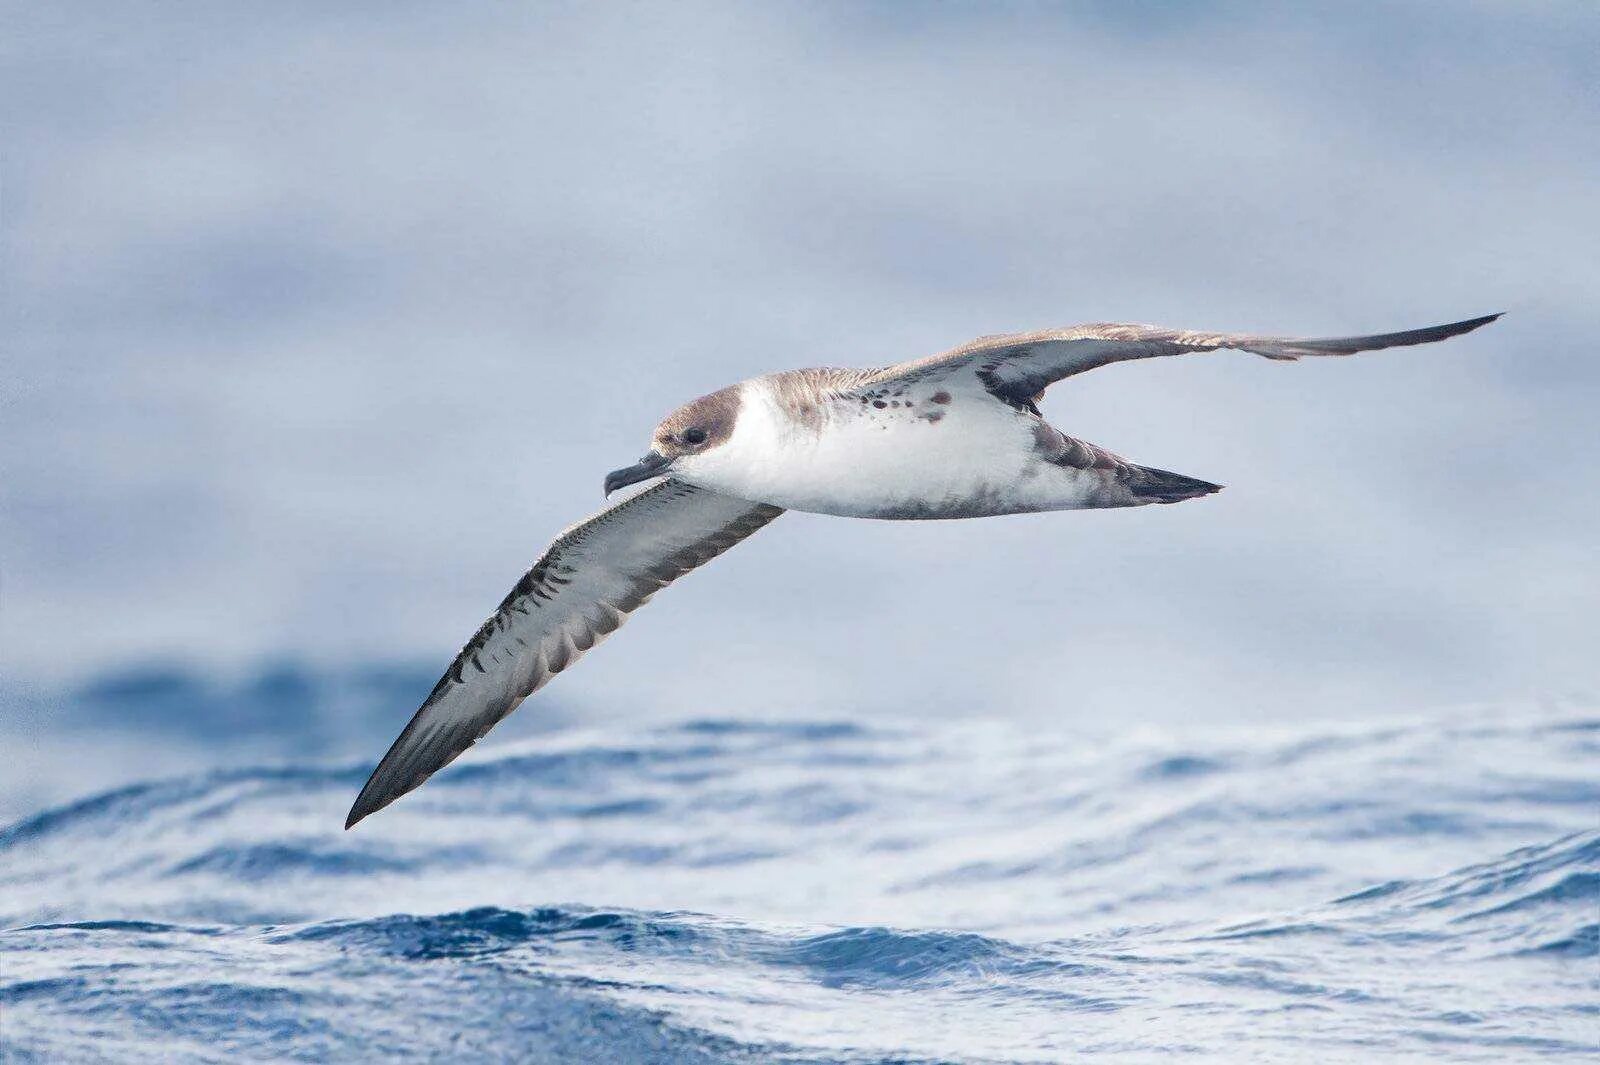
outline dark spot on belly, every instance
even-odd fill
[[[944,412],[940,411],[933,411],[920,416],[925,420],[931,424],[938,423],[944,416]]]
[[[870,515],[875,518],[890,520],[936,520],[969,518],[1023,512],[1035,509],[1008,498],[1006,494],[993,488],[984,488],[969,496],[924,500],[912,499],[889,505]]]
[[[888,405],[882,400],[874,400],[871,405],[875,408],[882,409]]]
[[[951,401],[951,395],[946,391],[940,390],[931,397],[932,402],[939,404],[949,404]]]

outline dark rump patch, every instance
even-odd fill
[[[1098,446],[1067,436],[1041,419],[1034,426],[1035,443],[1038,450],[1047,461],[1057,465],[1087,470],[1091,469],[1112,470],[1126,465],[1120,457]]]

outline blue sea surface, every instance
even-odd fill
[[[5,692],[6,743],[29,763],[0,793],[0,1059],[8,1062],[392,1060],[675,1062],[978,1062],[1116,1060],[1502,1061],[1600,1056],[1600,714],[1575,706],[1473,708],[1348,724],[1160,729],[1082,722],[767,720],[756,714],[602,729],[567,720],[532,738],[487,741],[416,793],[346,834],[340,825],[351,799],[429,678],[381,671],[332,676],[287,668],[227,686],[175,671],[118,678],[66,696]]]

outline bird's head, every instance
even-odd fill
[[[634,465],[613,471],[606,476],[604,486],[607,495],[620,488],[672,472],[691,474],[704,456],[727,442],[732,436],[740,405],[740,388],[735,385],[701,397],[676,409],[658,425],[653,435],[650,450]]]

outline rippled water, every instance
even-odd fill
[[[1571,709],[1464,711],[1372,726],[1142,732],[1001,724],[701,721],[615,733],[569,728],[509,745],[492,742],[395,807],[344,834],[341,817],[369,767],[367,757],[314,768],[237,768],[130,784],[24,817],[0,834],[0,1055],[13,1061],[376,1059],[667,1061],[1047,1061],[1104,1053],[1131,1061],[1177,1051],[1224,1060],[1506,1060],[1600,1055],[1600,716]]]

